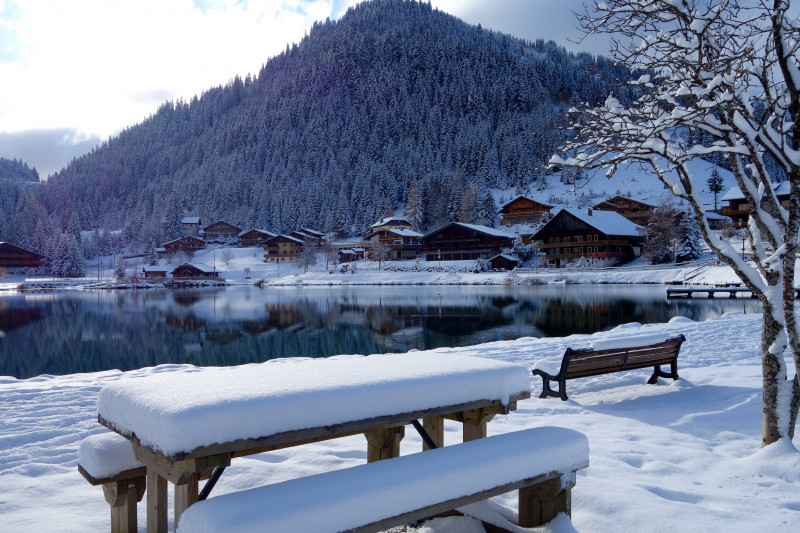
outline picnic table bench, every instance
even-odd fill
[[[594,341],[591,347],[582,349],[566,348],[559,369],[555,369],[546,362],[536,361],[532,374],[541,376],[543,380],[543,389],[539,398],[560,397],[563,402],[568,399],[566,391],[566,380],[597,375],[613,373],[636,369],[654,367],[653,374],[648,380],[647,384],[655,384],[659,377],[669,377],[675,380],[679,379],[677,368],[677,360],[681,344],[686,340],[682,334],[665,339],[666,335],[654,334]],[[661,370],[661,365],[670,365],[670,372],[665,372]],[[553,381],[558,383],[558,391],[550,387]]]
[[[519,490],[519,527],[539,526],[553,519],[560,512],[569,514],[571,505],[570,491],[575,482],[577,470],[588,466],[589,456],[588,442],[583,434],[565,428],[541,427],[496,436],[382,461],[232,493],[206,500],[190,507],[181,518],[178,533],[209,533],[234,530],[238,533],[283,532],[301,532],[334,533],[344,531],[375,532],[433,516],[514,490]]]
[[[98,421],[130,441],[136,459],[147,467],[147,532],[156,533],[167,532],[167,483],[174,485],[174,521],[177,529],[185,511],[207,495],[221,472],[234,458],[356,434],[365,434],[368,462],[397,457],[407,423],[427,429],[425,449],[444,445],[444,419],[454,420],[463,424],[463,441],[473,441],[487,436],[486,425],[495,415],[515,410],[517,401],[530,397],[528,370],[523,366],[466,355],[413,352],[406,354],[380,354],[368,356],[345,356],[322,359],[280,359],[261,364],[155,373],[144,377],[122,379],[103,388],[98,395]],[[210,478],[203,491],[199,491],[199,480]]]

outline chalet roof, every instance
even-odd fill
[[[463,223],[459,222],[451,222],[451,223],[436,229],[422,236],[423,240],[450,227],[457,225],[477,232],[482,234],[500,238],[514,239],[516,235],[500,230],[481,225]]]
[[[239,237],[240,237],[247,234],[252,232],[256,232],[264,234],[273,237],[277,235],[273,232],[267,230],[259,229],[252,229],[248,230],[244,230],[239,233]]]
[[[516,262],[518,263],[522,261],[518,258],[514,256],[507,254],[499,254],[489,259],[489,261],[492,261],[498,258],[504,258],[510,261]]]
[[[726,192],[720,201],[742,200],[746,198],[738,186],[734,186]],[[787,180],[781,182],[775,189],[775,194],[781,196],[790,194],[790,182]]]
[[[222,220],[209,224],[202,229],[207,230],[210,228],[218,224],[223,224],[231,227],[237,229],[235,230],[240,230],[240,228],[239,227]]]
[[[169,268],[168,266],[150,265],[146,265],[141,268],[145,272],[166,272]]]
[[[502,209],[517,201],[521,200],[521,199],[530,201],[531,202],[536,203],[545,207],[549,207],[550,208],[554,207],[554,206],[541,201],[535,200],[525,196],[518,196],[500,207]]]
[[[419,238],[423,237],[423,234],[417,232],[409,229],[403,228],[389,228],[385,229],[379,229],[372,232],[363,238],[368,239],[381,232],[391,233],[392,234],[403,237],[414,237]]]
[[[201,221],[200,217],[183,217],[181,221],[182,224],[199,224],[202,222]]]
[[[704,214],[707,220],[730,220],[730,217],[719,214],[712,211],[706,211]]]
[[[192,267],[202,272],[207,273],[211,273],[216,272],[215,268],[209,265],[202,263],[191,263],[193,264],[186,263],[179,266],[172,270],[174,271],[178,269],[184,267]]]
[[[558,223],[557,219],[566,216],[571,216],[579,220],[602,233],[606,235],[625,236],[641,236],[640,227],[620,214],[612,211],[608,211],[594,210],[590,216],[586,211],[565,208],[558,211],[553,218],[540,229],[533,237],[545,231],[548,227]]]
[[[304,228],[300,228],[300,231],[304,232],[304,233],[319,237],[320,238],[324,237],[325,234],[321,232],[311,229],[303,227]]]
[[[282,237],[300,244],[305,244],[303,240],[297,238],[290,235],[283,234],[280,234],[275,236],[268,239],[268,242],[275,239],[280,238]]]
[[[384,226],[388,225],[393,222],[398,222],[396,223],[404,222],[410,226],[410,223],[406,217],[399,217],[395,216],[393,217],[386,217],[381,219],[377,222],[371,225],[370,227],[377,227]]]
[[[611,205],[615,205],[619,201],[628,201],[644,205],[653,208],[657,207],[653,204],[640,199],[618,195],[609,198],[598,203],[591,207],[594,209],[598,209],[602,206],[607,204]]]

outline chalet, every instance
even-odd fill
[[[300,229],[302,230],[296,230],[288,234],[290,236],[309,244],[315,243],[319,243],[324,239],[324,235],[316,231],[310,230]]]
[[[298,230],[309,236],[318,240],[324,240],[325,238],[325,234],[321,232],[308,228],[303,227]]]
[[[198,278],[218,278],[220,273],[210,266],[203,264],[182,264],[172,271],[172,277],[177,279]]]
[[[642,201],[622,196],[616,196],[592,206],[592,211],[601,211],[614,212],[618,213],[634,223],[640,225],[646,225],[652,216],[656,206]]]
[[[492,257],[498,254],[502,249],[509,248],[513,245],[514,236],[506,232],[485,226],[457,222],[453,222],[422,236],[422,247],[427,261],[475,260],[484,257]]]
[[[281,262],[292,261],[297,258],[304,245],[304,241],[295,237],[288,235],[281,234],[267,240],[264,244],[264,249],[266,253],[264,254],[265,262]]]
[[[164,266],[154,266],[146,265],[148,266],[143,266],[142,271],[143,277],[154,278],[162,278],[166,277],[167,273],[168,267]]]
[[[191,236],[185,236],[178,239],[162,244],[161,248],[163,248],[165,254],[173,254],[182,251],[193,252],[205,248],[205,242],[201,239]]]
[[[198,236],[201,229],[202,222],[200,217],[191,216],[187,216],[182,218],[181,223],[181,230],[184,235]]]
[[[206,242],[212,242],[236,240],[241,232],[240,228],[224,221],[218,221],[203,228]]]
[[[243,248],[246,247],[263,247],[267,240],[276,236],[276,234],[263,229],[251,229],[253,230],[243,231],[238,235],[239,242],[239,246]]]
[[[410,222],[404,217],[385,217],[370,226],[370,234],[380,230],[399,229],[406,229],[411,230],[412,226]]]
[[[363,239],[373,245],[378,243],[385,244],[390,248],[391,252],[390,259],[395,260],[414,259],[420,256],[422,252],[422,246],[421,239],[423,235],[410,229],[405,228],[401,229],[388,229],[382,228],[371,233]]]
[[[505,254],[499,254],[489,259],[490,264],[493,271],[498,270],[512,270],[521,264],[521,261],[517,258],[513,256]]]
[[[339,261],[342,263],[351,262],[364,259],[364,254],[365,252],[363,248],[352,248],[350,249],[341,249],[338,251],[339,257]]]
[[[34,268],[43,266],[46,260],[44,256],[37,253],[11,244],[6,242],[0,242],[0,267],[5,268]]]
[[[741,191],[739,187],[732,187],[720,200],[729,204],[721,207],[721,214],[728,217],[737,225],[741,227],[747,224],[751,208],[749,203]],[[775,192],[778,199],[783,207],[788,208],[790,193],[790,183],[787,181],[783,181],[775,188]]]
[[[594,267],[610,266],[629,261],[640,255],[643,239],[642,228],[617,212],[587,210],[586,212],[563,208],[534,235],[535,240],[542,242],[541,250],[545,253],[549,266],[562,267],[581,258],[590,259]]]
[[[537,224],[545,215],[549,214],[553,206],[533,200],[524,196],[519,196],[502,206],[500,210],[501,220],[501,225],[508,226],[520,224]]]

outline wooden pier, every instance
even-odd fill
[[[668,287],[666,290],[666,295],[668,299],[673,298],[692,298],[695,293],[707,294],[707,298],[714,298],[717,294],[728,295],[729,298],[736,298],[738,294],[747,297],[754,298],[755,296],[750,289],[738,286],[727,286],[725,287]],[[795,298],[800,298],[800,288],[794,288]]]

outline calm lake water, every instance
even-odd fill
[[[336,354],[394,352],[449,346],[461,346],[528,336],[545,337],[602,331],[626,322],[665,322],[678,314],[699,321],[728,311],[761,312],[758,300],[721,298],[666,301],[664,286],[548,285],[540,286],[429,286],[314,288],[258,288],[247,286],[213,289],[121,291],[76,291],[0,295],[0,375],[27,378],[43,374],[64,374],[115,369],[127,370],[167,363],[189,363],[197,365],[235,365],[288,356],[322,357]]]

